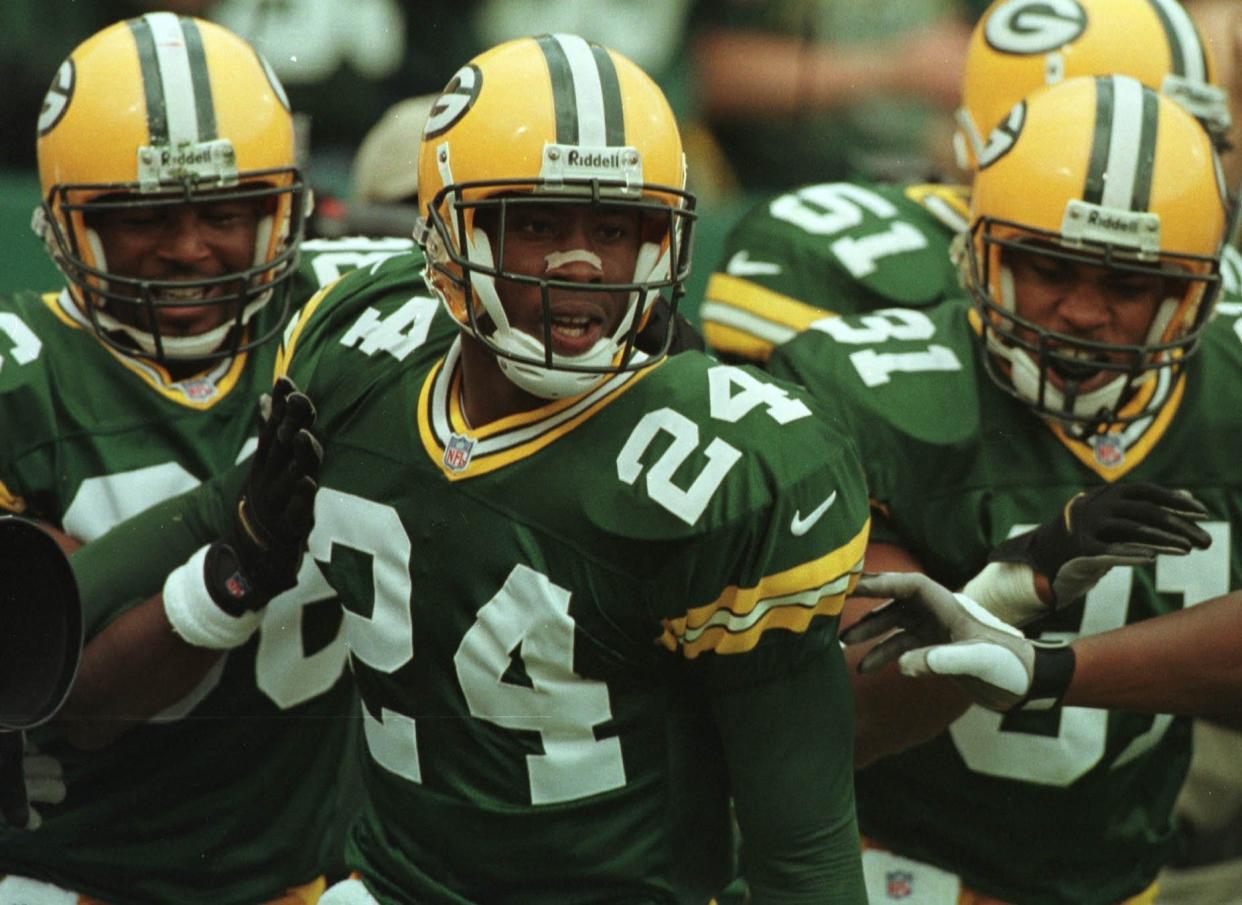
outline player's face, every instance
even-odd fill
[[[256,232],[262,213],[259,201],[243,200],[119,209],[93,215],[90,224],[100,238],[109,270],[117,275],[137,279],[169,281],[193,281],[248,269],[254,261]],[[155,316],[162,336],[195,336],[218,326],[235,313],[230,306],[220,305],[161,305]],[[200,302],[240,291],[243,287],[238,283],[160,291],[154,299],[158,302]],[[115,305],[112,312],[117,319],[149,332],[145,311],[129,305]]]
[[[1166,281],[1159,275],[1123,271],[1065,260],[1034,252],[1011,251],[1006,251],[1005,260],[1013,276],[1016,314],[1044,329],[1076,338],[1116,345],[1138,345],[1144,342],[1158,308],[1166,293]],[[1052,382],[1064,386],[1067,377],[1077,379],[1080,392],[1094,389],[1116,376],[1116,372],[1100,371],[1091,367],[1092,361],[1130,362],[1133,356],[1119,350],[1115,352],[1097,351],[1078,353],[1083,366],[1073,374],[1051,373]]]
[[[505,218],[504,258],[500,265],[506,271],[526,276],[588,284],[631,282],[641,241],[641,221],[638,211],[614,207],[570,204],[511,204]],[[615,332],[625,313],[629,293],[552,288],[549,293],[552,351],[560,356],[578,356],[590,350],[598,340]],[[497,290],[512,326],[543,341],[544,319],[540,286],[497,280]],[[489,231],[494,248],[498,249],[494,227]]]

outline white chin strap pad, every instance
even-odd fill
[[[223,343],[235,324],[231,318],[223,323],[202,333],[188,336],[162,336],[161,341],[164,358],[168,360],[193,361],[205,358],[216,352]],[[105,310],[97,309],[96,314],[100,327],[106,331],[123,333],[134,341],[142,352],[154,357],[158,351],[155,337],[151,334],[119,321]],[[241,323],[246,324],[271,298],[270,288],[259,295],[243,309]]]

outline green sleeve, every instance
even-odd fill
[[[866,902],[853,791],[853,704],[845,663],[835,644],[797,671],[756,686],[715,695],[713,707],[727,758],[735,809],[742,836],[743,869],[754,905],[822,905]]]
[[[86,637],[92,637],[121,612],[161,591],[166,576],[198,549],[218,537],[228,525],[229,501],[235,500],[251,462],[247,459],[230,470],[186,493],[166,500],[117,525],[97,539],[74,552],[70,559],[83,604]]]

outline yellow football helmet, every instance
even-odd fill
[[[977,23],[968,48],[962,90],[962,104],[956,114],[955,147],[960,167],[972,171],[983,154],[988,135],[1018,101],[1039,87],[1079,76],[1119,74],[1129,76],[1179,102],[1205,126],[1222,151],[1232,122],[1226,91],[1217,84],[1217,71],[1208,46],[1202,41],[1188,13],[1177,0],[995,0]]]
[[[37,152],[43,199],[33,224],[69,283],[78,304],[101,339],[119,351],[163,361],[220,359],[267,341],[282,330],[282,318],[261,335],[245,336],[244,326],[294,272],[309,197],[295,163],[293,126],[288,100],[274,72],[250,44],[224,28],[202,20],[161,12],[114,23],[80,44],[61,65],[46,96],[38,124]],[[116,209],[255,199],[263,206],[251,267],[243,271],[197,281],[142,281],[110,271],[92,217]],[[231,315],[221,326],[198,336],[162,336],[154,313],[162,306],[225,306]],[[228,291],[195,301],[186,293],[221,285]],[[117,306],[139,306],[142,318],[116,318]],[[288,293],[281,291],[282,304],[288,307]]]
[[[1001,388],[1032,406],[1037,412],[1081,429],[1135,421],[1153,414],[1168,398],[1171,384],[1195,349],[1215,303],[1227,220],[1224,182],[1218,159],[1205,130],[1177,104],[1126,76],[1078,78],[1040,90],[1014,107],[1003,125],[993,132],[972,189],[969,233],[959,239],[964,284],[971,292],[980,320],[988,372]],[[1047,330],[1016,313],[1014,279],[1006,257],[1012,251],[1162,278],[1164,296],[1141,344],[1123,346],[1093,341]],[[1114,375],[1102,386],[1079,393],[1081,381],[1102,371]]]
[[[458,71],[430,110],[420,149],[418,182],[420,221],[416,236],[428,256],[427,282],[459,324],[494,353],[508,378],[528,392],[544,398],[561,398],[586,392],[607,374],[647,366],[654,358],[635,353],[634,342],[662,288],[669,290],[674,308],[689,272],[694,196],[685,190],[685,163],[677,123],[661,90],[639,67],[617,53],[576,36],[561,34],[515,39],[484,52]],[[589,284],[536,278],[513,273],[475,218],[486,209],[503,223],[508,208],[530,202],[636,208],[654,228],[646,229],[630,283]],[[600,292],[629,292],[629,305],[614,335],[601,338],[587,352],[571,357],[554,352],[546,338],[551,335],[548,290],[558,288]],[[497,279],[539,286],[543,297],[544,334],[537,338],[512,327],[497,293]],[[655,358],[667,353],[668,337]]]

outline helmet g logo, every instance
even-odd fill
[[[1087,23],[1086,13],[1076,0],[1007,0],[994,9],[985,27],[985,37],[988,44],[999,52],[1021,55],[1030,55],[1050,52],[1075,40],[1085,30]]]
[[[57,124],[67,109],[74,88],[75,72],[72,59],[66,59],[59,69],[45,97],[37,124],[38,134],[45,135]]]
[[[1022,130],[1025,121],[1027,105],[1025,101],[1021,101],[1013,107],[1005,120],[992,131],[979,155],[978,165],[980,170],[987,168],[1011,150]]]
[[[481,92],[482,74],[477,66],[468,63],[457,72],[434,103],[428,115],[424,130],[424,138],[434,137],[448,130],[467,113]]]

